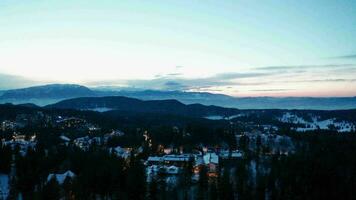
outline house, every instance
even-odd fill
[[[24,135],[22,135],[14,133],[13,138],[13,140],[17,142],[21,142],[26,141],[26,136]]]
[[[183,166],[192,160],[192,156],[190,154],[186,154],[174,155],[170,154],[172,155],[167,155],[163,156],[163,160],[166,165],[173,165],[182,167]]]
[[[8,120],[6,120],[2,122],[1,125],[1,129],[2,131],[13,130],[16,128],[16,123]]]
[[[216,153],[212,152],[207,152],[203,157],[204,164],[207,166],[208,170],[208,175],[211,176],[216,176],[217,174],[219,162],[219,157]]]
[[[100,145],[102,144],[102,138],[98,137],[96,137],[90,138],[89,136],[85,136],[85,137],[76,138],[74,141],[74,144],[80,148],[84,150],[88,150],[90,146],[91,145],[95,144]]]
[[[110,148],[110,152],[113,153],[119,157],[126,159],[130,157],[131,151],[133,149],[129,148],[123,148],[119,146],[118,146],[114,148]]]
[[[177,167],[173,165],[171,166],[165,167],[165,173],[167,174],[174,175],[179,173],[180,171],[181,170]]]
[[[159,165],[159,164],[163,163],[163,157],[155,156],[149,156],[146,162],[147,165],[151,166],[155,165]]]
[[[56,121],[57,126],[63,129],[68,128],[80,128],[85,126],[86,124],[86,120],[74,117],[71,117],[67,118],[61,118]]]
[[[199,174],[199,173],[201,169],[203,165],[204,167],[204,160],[202,156],[203,155],[196,155],[194,159],[194,163],[193,170],[195,174]]]
[[[219,152],[219,155],[221,159],[237,159],[242,158],[243,154],[241,151],[237,150],[230,151],[228,150],[223,150]]]
[[[113,131],[104,135],[104,141],[106,144],[109,140],[110,139],[114,137],[121,137],[125,135],[125,133],[121,131],[117,130],[111,130]]]
[[[52,179],[55,178],[57,182],[61,185],[63,184],[66,178],[71,178],[71,179],[75,178],[76,175],[71,171],[69,170],[64,173],[62,174],[49,174],[47,178],[47,182],[48,182]]]
[[[1,142],[4,144],[2,145],[8,145],[14,150],[15,148],[19,148],[19,153],[24,156],[26,155],[27,151],[29,148],[34,149],[37,143],[36,141],[32,141],[22,140],[23,139],[19,140],[13,139],[13,140]]]
[[[189,154],[183,154],[177,155],[169,154],[171,155],[157,156],[150,156],[146,161],[148,165],[154,165],[152,164],[159,165],[157,164],[164,165],[174,165],[180,167],[184,166],[184,165],[193,160],[193,156]]]
[[[165,154],[171,154],[173,152],[173,148],[171,147],[166,147],[168,148],[164,148],[163,151]]]
[[[89,136],[84,136],[86,137],[81,137],[74,140],[74,144],[80,148],[86,150],[89,148],[89,143],[88,141],[90,140]]]

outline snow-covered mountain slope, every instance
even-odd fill
[[[333,129],[338,131],[339,132],[349,132],[355,129],[355,123],[353,122],[342,120],[343,121],[338,120],[335,118],[325,119],[321,119],[321,117],[316,115],[312,116],[308,116],[310,117],[309,121],[304,118],[295,114],[289,112],[285,112],[282,116],[277,118],[280,122],[289,123],[297,125],[296,131],[301,132],[310,131],[320,129],[328,130],[329,129]]]

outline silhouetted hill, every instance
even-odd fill
[[[45,105],[57,102],[64,99],[74,98],[79,97],[83,97],[96,96],[96,93],[88,88],[80,85],[70,84],[51,84],[49,85],[37,86],[19,89],[16,89],[4,91],[0,95],[0,102],[5,103],[23,104],[28,103],[32,103],[38,105]]]
[[[95,90],[99,96],[122,96],[135,98],[143,100],[156,100],[175,99],[185,104],[192,104],[197,103],[205,105],[212,105],[224,107],[243,109],[301,109],[324,110],[331,110],[354,109],[356,108],[356,97],[236,97],[220,94],[216,94],[205,92],[195,92],[173,91],[142,90],[137,90],[99,91]]]
[[[41,98],[69,98],[78,97],[89,96],[93,96],[95,93],[88,88],[80,85],[70,84],[52,84],[50,85],[36,86],[27,88],[10,90],[6,91],[2,94],[1,98],[5,99],[20,98],[24,99]]]
[[[186,105],[176,100],[155,100],[145,101],[137,99],[125,97],[117,96],[110,96],[108,97],[87,97],[64,100],[54,104],[46,106],[46,108],[68,109],[87,110],[105,111],[114,110],[129,112],[148,113],[152,113],[171,114],[198,117],[213,115],[229,116],[240,112],[236,109],[219,107],[217,106],[205,106],[200,104],[196,104]]]
[[[220,94],[216,94],[205,92],[166,91],[150,90],[137,90],[127,88],[123,90],[117,89],[113,90],[113,89],[88,88],[80,85],[62,84],[53,84],[51,85],[47,85],[4,91],[0,91],[0,103],[12,103],[16,104],[33,103],[40,106],[52,104],[62,100],[80,97],[93,97],[116,96],[123,96],[147,101],[148,100],[167,100],[174,99],[185,104],[192,104],[213,105],[217,106],[241,109],[301,109],[324,110],[331,110],[356,109],[356,97],[285,97],[281,98],[269,97],[236,97]]]

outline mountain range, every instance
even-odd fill
[[[231,108],[246,109],[303,109],[326,110],[351,109],[356,108],[356,97],[277,97],[234,97],[226,95],[203,92],[168,91],[146,90],[132,90],[128,89],[122,90],[110,90],[91,88],[79,85],[71,84],[52,84],[18,89],[0,91],[0,103],[12,103],[16,104],[31,103],[42,106],[52,104],[64,100],[81,97],[99,97],[114,96],[129,97],[144,100],[170,100],[174,99],[186,104],[194,104],[211,105]]]
[[[239,113],[238,109],[230,108],[225,108],[217,106],[207,106],[200,104],[191,104],[187,105],[180,102],[176,100],[146,100],[146,101],[133,98],[118,96],[110,96],[108,97],[83,97],[65,100],[61,101],[57,103],[45,106],[46,109],[54,108],[55,109],[71,109],[82,110],[105,111],[110,111],[112,110],[124,112],[145,113],[149,113],[170,114],[177,115],[194,117],[215,116],[229,116]]]

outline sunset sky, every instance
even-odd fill
[[[0,0],[0,90],[49,83],[75,83],[92,87],[101,86],[114,86],[134,88],[168,90],[203,91],[228,94],[235,96],[356,96],[356,1],[314,0],[259,0],[203,1],[193,0],[131,1],[52,0]]]

